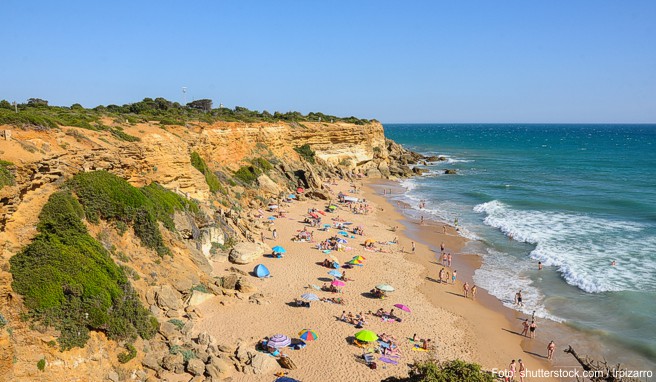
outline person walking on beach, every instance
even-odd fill
[[[528,335],[529,326],[528,319],[525,319],[522,324],[523,325],[523,329],[521,333],[522,336],[527,337]]]
[[[519,370],[520,382],[524,382],[524,378],[526,370],[526,369],[521,359],[518,360],[519,366]]]
[[[424,218],[423,214],[420,218],[420,225],[423,225],[424,223]]]
[[[446,234],[446,225],[443,225],[443,234]]]
[[[441,252],[444,252],[445,248],[445,245],[443,241],[440,246],[441,250]]]
[[[471,296],[472,300],[475,300],[475,298],[477,290],[477,286],[474,284],[473,286],[472,284],[471,291]]]
[[[445,283],[449,284],[448,283],[450,278],[450,274],[448,270],[446,272]]]
[[[263,231],[262,230],[260,234],[261,242],[264,242],[265,240],[265,236]]]
[[[450,267],[451,267],[452,261],[452,257],[451,253],[448,253],[447,258],[447,266]]]
[[[452,276],[452,285],[456,283],[455,282],[457,278],[457,270],[454,270]]]
[[[443,282],[444,272],[445,272],[444,268],[441,268],[440,272],[439,270],[439,283],[442,283]]]
[[[468,282],[465,282],[463,285],[463,294],[465,298],[468,298],[469,292],[469,286]]]
[[[278,236],[277,231],[277,229],[273,229],[272,234],[273,240],[276,240]]]
[[[447,266],[448,262],[448,258],[446,253],[443,253],[442,256],[442,264],[443,266]]]
[[[551,340],[547,347],[547,356],[548,360],[552,360],[553,358],[553,354],[555,350],[556,346],[553,340]]]
[[[529,324],[530,338],[533,339],[535,338],[535,331],[537,327],[537,323],[536,325],[535,321],[532,321],[530,325]]]
[[[520,290],[516,293],[515,298],[515,305],[522,306],[523,306],[523,300],[521,292],[523,292]]]
[[[412,253],[414,254],[416,250],[416,246],[414,240],[412,243]]]

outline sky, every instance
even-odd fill
[[[415,123],[656,123],[656,1],[587,0],[557,1],[285,1],[121,1],[31,1],[3,0],[0,5],[3,48],[0,57],[0,99],[22,102],[34,97],[48,100],[50,104],[68,106],[77,102],[86,107],[136,102],[146,97],[161,97],[180,102],[208,98],[227,107],[242,106],[254,110],[320,112],[336,115],[378,119],[384,123],[404,122]]]

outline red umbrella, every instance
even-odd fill
[[[297,192],[299,193],[303,193],[304,191],[304,189],[299,187],[298,189],[297,187]]]
[[[402,304],[396,304],[393,306],[407,312],[411,312],[410,308]]]

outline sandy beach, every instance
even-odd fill
[[[338,380],[361,381],[377,381],[390,376],[407,376],[407,364],[423,359],[449,360],[458,358],[479,363],[486,369],[505,368],[512,359],[522,358],[528,369],[549,368],[545,360],[525,352],[521,346],[522,337],[512,332],[521,326],[519,322],[513,325],[503,313],[491,309],[483,303],[463,298],[461,280],[472,277],[465,272],[476,264],[465,266],[462,261],[476,262],[476,258],[459,254],[466,241],[450,226],[444,235],[441,226],[425,226],[433,241],[417,240],[414,254],[403,218],[383,196],[380,183],[359,184],[357,193],[349,194],[350,184],[342,180],[331,187],[335,195],[340,192],[365,199],[371,208],[368,214],[352,214],[343,204],[333,213],[327,213],[321,224],[331,223],[334,217],[364,227],[364,235],[349,235],[346,251],[332,251],[342,264],[358,254],[365,257],[364,266],[347,270],[348,281],[339,294],[310,289],[311,284],[320,286],[331,281],[329,269],[319,264],[328,256],[315,248],[317,243],[336,234],[338,230],[332,228],[326,232],[313,228],[314,243],[291,241],[305,225],[303,221],[309,208],[325,209],[325,203],[313,201],[296,201],[282,207],[287,211],[286,218],[276,219],[273,225],[279,235],[276,241],[269,232],[265,240],[269,246],[282,245],[287,251],[283,259],[264,257],[254,263],[235,267],[250,273],[256,264],[264,264],[271,272],[272,277],[263,279],[252,278],[252,282],[265,297],[263,304],[250,303],[247,298],[215,297],[199,307],[201,318],[194,328],[195,333],[208,332],[222,343],[254,347],[260,339],[280,333],[296,339],[302,329],[313,329],[319,337],[300,350],[284,349],[299,369],[289,371],[289,376],[302,381]],[[363,350],[351,344],[352,337],[360,329],[339,320],[342,311],[365,314],[367,322],[365,329],[394,336],[402,353],[396,365],[378,361],[378,369],[372,370],[361,361]],[[435,254],[426,243],[445,243],[446,251],[454,254],[454,268],[462,265],[456,285],[435,283],[439,269],[435,262]],[[292,302],[302,294],[315,293],[320,297],[343,297],[345,305],[316,301],[308,308],[295,306]],[[394,309],[401,322],[387,322],[366,312],[382,309],[389,311],[395,303],[410,306],[411,313]],[[372,298],[368,292],[379,283],[388,283],[397,290],[384,299]],[[430,338],[436,349],[429,352],[413,351],[414,344],[409,339],[416,333],[418,338]],[[235,373],[233,377],[235,381],[272,380],[272,374],[246,375]],[[384,243],[398,239],[398,244],[376,244],[383,252],[370,252],[361,245],[368,238]],[[229,263],[214,263],[214,276],[228,275]],[[477,300],[490,298],[479,288]],[[544,351],[534,350],[541,356]]]

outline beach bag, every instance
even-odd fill
[[[371,362],[369,365],[370,369],[377,369],[377,363],[375,362]]]

